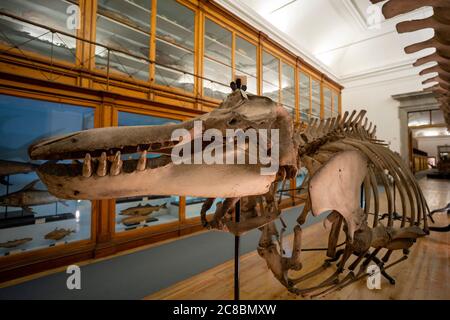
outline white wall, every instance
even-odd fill
[[[350,111],[363,109],[367,110],[367,118],[377,126],[377,138],[384,140],[389,143],[392,150],[401,153],[399,108],[400,103],[392,98],[392,95],[407,93],[422,90],[419,77],[414,75],[407,75],[413,72],[417,72],[411,68],[403,73],[397,74],[396,78],[392,79],[392,73],[388,76],[379,76],[371,78],[359,79],[354,79],[343,84],[345,88],[342,94],[342,111]]]
[[[434,156],[438,161],[437,156],[437,146],[448,145],[450,145],[450,137],[446,136],[447,137],[420,137],[416,138],[418,142],[418,148],[423,151],[427,152],[430,157]]]

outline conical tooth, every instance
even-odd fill
[[[102,152],[101,157],[100,155],[98,167],[96,172],[98,176],[103,177],[106,175],[107,171],[107,159],[106,152]]]
[[[110,175],[113,176],[119,175],[121,173],[123,161],[121,159],[121,153],[122,152],[118,151],[117,152],[112,163],[110,170]]]
[[[84,160],[82,171],[82,175],[87,178],[91,176],[92,174],[92,168],[91,155],[88,153],[87,153]]]
[[[141,154],[141,155],[138,161],[136,170],[139,171],[144,171],[146,169],[147,155],[147,151],[144,150]]]

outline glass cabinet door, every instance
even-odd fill
[[[141,196],[116,199],[116,211],[115,228],[116,232],[120,232],[132,230],[140,228],[155,226],[179,221],[179,208],[180,204],[178,196],[142,195]],[[118,112],[118,126],[125,126],[158,125],[169,123],[175,123],[180,121],[170,119],[138,114],[126,112]],[[131,154],[126,154],[121,156],[123,161],[139,159],[140,153]],[[147,159],[156,158],[160,156],[156,154],[148,154]],[[124,162],[124,167],[127,165]]]
[[[48,57],[52,59],[75,62],[75,57],[76,39],[59,33],[53,33],[46,29],[35,26],[32,24],[13,19],[5,16],[0,16],[0,42],[9,47],[16,47],[21,50],[34,52]],[[2,0],[1,3],[0,11],[14,15],[39,24],[44,24],[49,27],[76,36],[76,28],[68,28],[67,23],[68,15],[66,11],[73,3],[63,0]]]
[[[185,215],[186,219],[190,219],[198,217],[200,217],[201,210],[204,203],[207,199],[206,198],[194,197],[188,197],[190,196],[186,197],[186,204]],[[215,213],[218,204],[222,203],[225,199],[220,198],[216,198],[213,203],[211,207],[206,213],[207,215]]]
[[[313,78],[311,80],[312,95],[311,99],[312,107],[311,117],[320,119],[321,107],[321,88],[320,81]]]
[[[97,45],[95,51],[97,68],[106,71],[108,64],[111,71],[129,78],[145,80],[149,80],[149,66],[148,61],[149,57],[151,0],[117,1],[99,0],[96,27],[96,42],[102,45]],[[108,47],[112,49],[108,54]],[[114,49],[122,51],[114,51]]]
[[[332,115],[332,94],[331,90],[327,87],[324,87],[324,119],[330,118]]]
[[[279,68],[279,59],[268,53],[263,50],[263,95],[268,97],[272,99],[272,100],[276,102],[280,102],[279,95],[280,97]]]
[[[334,117],[338,115],[339,113],[339,94],[337,92],[333,92],[333,105],[332,116]]]
[[[295,117],[295,71],[293,67],[289,64],[283,63],[282,66],[282,77],[281,90],[282,104],[288,111],[294,119]]]
[[[79,240],[91,238],[91,202],[79,200],[61,200],[49,193],[35,171],[43,161],[31,161],[28,156],[28,149],[29,145],[39,140],[52,136],[93,128],[94,124],[94,109],[58,103],[0,95],[0,115],[1,121],[0,148],[0,256],[9,255],[20,252],[51,247]],[[59,166],[78,166],[81,172],[81,163],[74,161],[58,161]]]
[[[232,45],[232,33],[228,30],[224,28],[207,18],[205,21],[204,48],[204,66],[203,74],[206,79],[203,79],[204,95],[212,98],[223,99],[231,92],[229,85],[232,79],[232,53],[231,49]]]
[[[236,76],[245,76],[247,79],[247,92],[257,94],[257,51],[256,46],[236,35],[235,42],[235,72]]]
[[[186,91],[193,91],[194,79],[193,75],[194,71],[194,42],[195,20],[195,12],[173,0],[158,1],[157,8],[156,37],[156,56],[155,79],[156,83],[166,86],[180,88]]]
[[[299,106],[300,113],[300,117],[301,121],[305,121],[305,122],[309,121],[311,105],[311,101],[310,90],[311,81],[309,75],[306,74],[302,72],[300,72],[299,77],[299,98],[300,108]]]

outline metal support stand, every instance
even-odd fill
[[[364,208],[364,184],[361,185],[360,194],[360,207],[363,208]]]
[[[234,277],[234,299],[235,301],[239,301],[240,299],[239,295],[240,291],[239,284],[239,267],[240,245],[240,236],[235,236],[235,250]],[[240,222],[241,205],[240,200],[236,203],[235,208],[235,222],[238,223]]]
[[[6,181],[6,196],[10,195],[9,194],[10,178],[9,174],[8,176],[7,174]],[[8,206],[6,203],[5,208],[5,214],[4,218],[7,219],[8,217]]]

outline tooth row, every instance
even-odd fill
[[[102,177],[106,176],[108,172],[108,159],[111,163],[109,174],[112,176],[117,176],[122,172],[123,162],[121,159],[121,152],[117,150],[117,153],[112,157],[107,156],[106,152],[103,152],[98,160],[98,164],[96,172],[96,176]],[[93,172],[93,167],[91,154],[87,153],[84,159],[82,169],[82,176],[88,178],[92,176]],[[139,171],[143,171],[146,169],[147,161],[147,151],[145,150],[141,152],[139,160],[138,159],[136,170]]]

